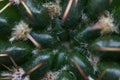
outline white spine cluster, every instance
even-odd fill
[[[106,14],[106,17],[105,15],[101,16],[98,22],[100,24],[102,31],[101,29],[101,34],[110,33],[110,32],[114,32],[118,33],[118,28],[114,23],[114,18],[112,17],[112,13],[111,15],[108,11]]]
[[[42,80],[57,80],[57,78],[60,72],[59,71],[57,72],[50,72],[52,71],[48,72]]]
[[[47,73],[42,80],[57,80],[58,79],[58,75],[62,73],[61,72],[68,69],[68,66],[66,65],[64,66],[60,69],[60,70],[52,72],[52,71],[47,72]],[[72,75],[72,72],[71,73]],[[65,80],[66,80],[66,79],[65,78]]]
[[[50,19],[54,19],[54,17],[59,16],[61,13],[62,9],[59,4],[59,2],[53,3],[54,2],[51,2],[43,4],[43,7],[47,8],[47,10],[49,14],[49,16],[52,18]]]
[[[26,76],[25,78],[22,77],[25,72],[22,68],[21,69],[20,67],[18,72],[15,68],[14,71],[14,73],[12,75],[12,80],[30,80],[29,77],[30,76]]]
[[[22,68],[19,68],[19,71],[14,68],[12,73],[11,71],[10,73],[8,72],[3,72],[2,71],[1,76],[5,77],[10,76],[12,78],[9,80],[30,80],[29,76],[27,76],[23,77],[23,76],[25,72]]]
[[[91,55],[88,57],[87,58],[89,62],[90,62],[93,67],[94,71],[94,74],[97,70],[98,72],[98,64],[100,60],[101,59],[97,56]]]
[[[9,41],[12,41],[20,39],[26,40],[27,39],[27,35],[31,32],[31,30],[28,26],[28,24],[23,21],[21,21],[16,25],[15,26],[12,30],[13,30],[12,35],[12,39],[11,37]]]

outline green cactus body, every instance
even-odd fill
[[[20,64],[18,65],[24,64],[26,62],[31,58],[33,54],[31,52],[32,50],[29,44],[26,43],[22,44],[20,43],[22,42],[17,42],[12,44],[12,43],[5,41],[1,41],[1,45],[0,50],[1,48],[0,53],[1,54],[9,54],[13,57],[17,64],[18,63]],[[6,65],[9,66],[11,65],[11,59],[10,61],[9,56],[4,57],[6,56],[2,57],[1,56],[0,61],[1,63]],[[29,48],[26,48],[27,47]]]
[[[119,35],[120,9],[119,0],[0,0],[0,80],[5,80],[3,79],[12,80],[120,80],[120,67],[119,63],[120,59],[120,40]]]
[[[119,46],[120,48],[119,41],[119,37],[116,35],[108,35],[110,36],[106,36],[99,38],[94,42],[92,44],[90,47],[91,51],[92,49],[92,54],[98,55],[99,56],[104,59],[108,59],[109,61],[109,59],[118,60],[119,62],[119,55],[120,57],[119,50]],[[118,50],[114,50],[117,48],[118,48]],[[104,49],[107,48],[109,49]]]
[[[117,63],[110,61],[108,61],[104,62],[106,61],[102,62],[101,63],[99,67],[101,73],[103,73],[103,71],[105,71],[104,75],[100,78],[103,80],[107,80],[105,79],[114,80],[119,80],[120,74],[120,65]]]

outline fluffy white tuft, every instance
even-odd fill
[[[97,56],[91,55],[88,57],[87,58],[89,62],[90,62],[93,67],[94,71],[94,74],[97,70],[98,72],[98,64],[100,60],[101,59]]]
[[[52,71],[48,72],[42,80],[57,80],[57,78],[60,72],[58,71],[59,72],[55,71],[57,72],[50,72]]]
[[[114,23],[114,18],[111,16],[113,15],[108,12],[106,12],[106,17],[105,15],[101,16],[98,22],[99,24],[100,22],[102,29],[101,27],[102,31],[101,29],[101,34],[110,33],[110,32],[114,32],[118,33],[118,28]]]
[[[30,76],[26,76],[25,78],[22,77],[25,72],[22,68],[21,69],[20,67],[18,72],[15,68],[14,71],[14,73],[12,75],[12,80],[30,80],[29,77]]]
[[[56,18],[55,17],[60,15],[62,10],[62,9],[59,4],[59,2],[53,3],[54,2],[51,2],[43,4],[43,7],[47,8],[48,14],[49,12],[49,15],[51,18],[52,19]]]
[[[2,72],[0,75],[0,76],[5,77],[11,77],[11,79],[9,80],[30,80],[29,76],[25,76],[24,79],[22,76],[24,75],[25,71],[21,68],[20,67],[18,72],[15,68],[13,68],[13,72]]]
[[[9,41],[12,41],[20,39],[26,40],[27,39],[27,35],[31,32],[31,30],[28,26],[28,24],[23,21],[21,21],[16,25],[15,26],[12,30],[13,30],[12,35],[12,36]]]

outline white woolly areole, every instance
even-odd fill
[[[52,18],[50,19],[54,19],[54,17],[59,16],[61,13],[62,9],[59,4],[59,2],[53,3],[54,2],[51,2],[43,4],[43,7],[47,8],[47,10],[49,14],[49,16]]]
[[[101,16],[98,22],[99,23],[101,24],[102,29],[101,34],[107,33],[114,32],[118,33],[118,28],[114,23],[114,18],[112,17],[112,13],[111,15],[108,11],[106,14],[106,17],[105,15]]]
[[[27,35],[31,32],[31,30],[28,26],[28,24],[23,21],[21,21],[16,25],[15,26],[12,30],[13,30],[12,35],[12,39],[11,37],[9,41],[12,41],[20,39],[26,40],[27,39]]]
[[[69,66],[66,65],[64,66],[60,69],[60,70],[52,72],[52,71],[47,72],[43,79],[41,80],[57,80],[58,79],[58,75],[63,71],[68,69],[66,68]],[[72,72],[71,71],[71,73],[72,73]]]
[[[30,80],[29,76],[21,77],[24,75],[25,71],[21,68],[20,67],[18,72],[14,67],[13,72],[3,72],[2,71],[1,76],[5,77],[9,77],[7,76],[11,77],[11,80]]]
[[[20,4],[21,0],[9,0],[9,1],[14,3],[18,5]]]
[[[51,72],[48,72],[42,80],[57,80],[57,78],[60,72],[59,71],[53,72],[49,71]]]
[[[100,60],[101,59],[97,56],[91,55],[88,57],[87,58],[89,62],[90,62],[93,67],[94,71],[94,74],[97,70],[98,72],[98,67],[97,67]]]
[[[29,77],[30,76],[26,76],[25,78],[22,77],[25,72],[22,68],[21,69],[20,67],[18,72],[15,68],[14,71],[14,73],[12,75],[12,80],[30,80]]]

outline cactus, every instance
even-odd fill
[[[0,58],[0,80],[120,80],[120,53],[120,49],[119,28],[120,14],[119,16],[120,10],[120,0],[0,0]]]

